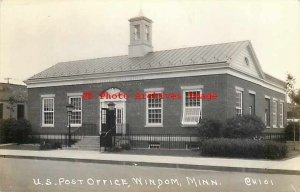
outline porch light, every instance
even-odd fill
[[[115,108],[115,103],[111,102],[109,103],[108,104],[108,109],[110,110],[114,110]]]

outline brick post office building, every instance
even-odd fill
[[[25,81],[28,87],[28,106],[29,118],[35,131],[42,133],[65,133],[67,129],[67,117],[66,106],[70,101],[75,107],[71,120],[72,128],[81,127],[85,124],[94,124],[99,132],[105,121],[101,108],[107,108],[108,103],[113,102],[116,108],[116,114],[117,134],[196,134],[195,126],[201,118],[218,119],[222,121],[237,115],[251,114],[259,116],[266,123],[268,132],[282,132],[286,121],[285,98],[285,82],[275,78],[263,72],[250,41],[243,41],[194,47],[157,51],[153,51],[152,42],[152,21],[147,17],[140,15],[129,20],[130,34],[130,44],[128,48],[128,55],[64,62],[59,63],[37,74]],[[159,99],[151,98],[135,100],[136,93],[153,93],[178,94],[183,97],[177,99]],[[209,100],[188,97],[189,93],[207,95],[211,94],[218,95],[217,99]],[[127,94],[130,98],[99,98],[98,94],[104,92],[111,94]],[[85,93],[95,98],[82,99]]]

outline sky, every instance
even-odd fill
[[[294,0],[194,0],[79,0],[0,0],[0,82],[6,82],[5,78],[10,77],[10,82],[19,84],[28,78],[54,65],[59,62],[122,55],[126,55],[128,51],[129,37],[129,24],[128,19],[138,15],[139,11],[143,10],[144,15],[153,20],[153,43],[154,51],[245,40],[250,40],[253,46],[263,71],[285,81],[287,73],[291,73],[296,79],[296,88],[300,88],[300,0]]]

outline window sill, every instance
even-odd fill
[[[43,125],[40,127],[45,128],[53,128],[55,126],[53,125]]]
[[[81,127],[83,125],[79,124],[71,124],[71,127]],[[70,126],[68,125],[67,125],[68,127]]]
[[[197,124],[181,124],[181,127],[197,127],[199,125]]]
[[[156,124],[152,125],[149,124],[144,126],[145,127],[158,127],[159,128],[164,126],[162,124],[158,124],[154,125]]]
[[[270,129],[271,127],[270,126],[266,126],[266,128]]]

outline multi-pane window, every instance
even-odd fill
[[[70,121],[71,125],[79,125],[80,127],[82,120],[82,97],[80,96],[71,96],[73,97],[69,97],[69,102],[74,106],[71,117]]]
[[[150,29],[148,25],[146,25],[145,28],[145,32],[146,40],[149,41],[150,39]]]
[[[278,105],[278,104],[277,100],[273,100],[273,127],[277,127],[277,122],[278,124],[277,119]]]
[[[242,116],[243,98],[243,92],[240,90],[236,90],[236,105],[235,107],[236,111],[236,115],[238,116]]]
[[[101,117],[102,123],[102,124],[106,124],[106,110],[102,109],[101,111],[102,119]]]
[[[118,124],[122,124],[123,122],[122,123],[123,116],[122,109],[117,109],[116,112],[117,113],[116,116],[116,123]]]
[[[280,115],[279,121],[279,125],[282,129],[283,127],[283,115],[284,105],[281,101],[280,106],[279,117]]]
[[[3,103],[0,103],[0,119],[3,119]]]
[[[183,99],[183,115],[182,124],[197,124],[202,117],[202,100],[200,99],[201,97],[202,91],[200,90],[191,90],[187,91],[187,90],[182,92],[184,96]]]
[[[42,101],[42,126],[54,126],[54,98],[43,98]]]
[[[134,25],[134,38],[135,40],[139,40],[140,38],[140,25]]]
[[[264,114],[265,118],[264,116],[265,124],[268,128],[269,126],[270,128],[270,99],[269,98],[265,98],[265,116]]]
[[[162,125],[163,121],[163,104],[162,93],[160,92],[157,92],[153,93],[149,93],[148,92],[146,101],[147,109],[146,108],[147,119],[146,124],[149,125]]]

